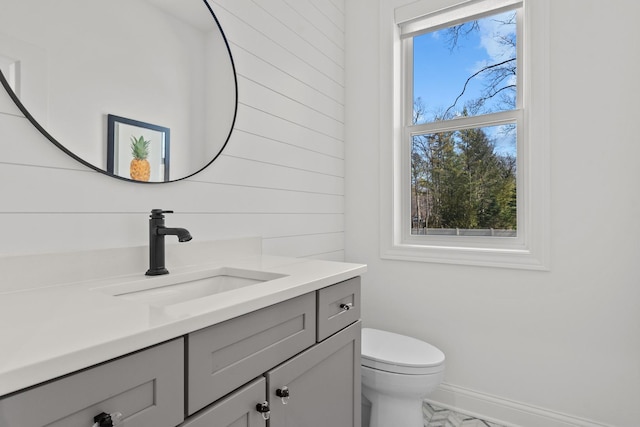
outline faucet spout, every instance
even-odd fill
[[[165,246],[164,237],[167,235],[173,235],[177,236],[179,242],[184,242],[192,240],[192,236],[188,230],[184,228],[165,228],[164,213],[173,213],[173,211],[165,211],[161,209],[152,209],[149,224],[149,268],[145,274],[151,276],[167,274],[169,273],[165,266]]]
[[[184,228],[175,228],[157,227],[157,234],[162,235],[173,235],[177,236],[179,242],[186,242],[192,240],[192,236],[188,230]]]

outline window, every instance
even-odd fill
[[[19,68],[20,62],[4,55],[0,54],[0,70],[5,78],[9,86],[15,93],[19,95]]]
[[[545,174],[548,161],[546,56],[540,48],[547,38],[539,37],[533,49],[531,26],[538,23],[533,19],[544,15],[546,1],[537,3],[535,12],[530,0],[491,0],[451,1],[451,6],[430,11],[432,2],[423,0],[395,9],[394,54],[396,65],[393,75],[395,131],[391,151],[392,165],[388,170],[393,183],[387,195],[382,193],[382,204],[392,201],[392,210],[382,207],[382,218],[391,217],[382,228],[382,256],[388,258],[539,269],[548,268],[548,219],[547,215],[548,179]],[[532,63],[535,55],[539,73],[534,80]],[[380,148],[386,150],[384,137]]]
[[[411,235],[467,235],[517,237],[517,130],[521,128],[522,100],[518,78],[518,8],[483,17],[476,17],[450,27],[404,37],[404,67],[409,71],[404,102],[409,103],[405,108],[408,117],[404,117],[406,139],[410,140],[410,209],[406,214]]]

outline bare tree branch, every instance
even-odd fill
[[[461,24],[451,27],[446,30],[447,38],[447,43],[449,46],[449,50],[452,51],[458,46],[459,40],[462,37],[466,37],[473,32],[479,30],[479,24],[477,20]]]
[[[475,78],[483,74],[481,80],[484,84],[484,88],[478,98],[468,101],[464,107],[478,111],[482,109],[486,101],[500,94],[500,103],[512,108],[516,105],[514,95],[507,94],[506,90],[515,88],[512,78],[516,76],[517,70],[515,64],[517,60],[513,57],[504,61],[487,66],[470,76],[466,81],[461,91],[453,103],[446,110],[442,117],[444,118],[450,115],[452,110],[467,91],[469,83]],[[446,29],[446,43],[451,51],[460,46],[461,40],[480,30],[480,24],[478,20],[473,20]],[[516,36],[515,32],[502,33],[498,31],[492,35],[494,41],[503,47],[502,55],[514,55],[516,48]],[[514,12],[501,19],[492,19],[501,26],[515,26],[518,15]]]
[[[508,89],[515,89],[516,87],[516,85],[512,84],[513,85],[508,85],[503,87],[488,95],[487,98],[491,98],[497,95],[501,92]]]
[[[481,69],[469,77],[466,81],[464,85],[462,90],[455,100],[452,105],[447,108],[443,116],[445,118],[450,111],[454,107],[462,96],[463,96],[466,91],[468,85],[471,80],[481,74],[490,70],[503,66],[508,63],[512,62],[516,60],[516,58],[512,58],[502,62],[486,66]],[[484,99],[488,99],[496,95],[495,94],[490,96],[485,96]]]

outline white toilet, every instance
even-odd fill
[[[363,417],[363,427],[367,427],[367,417],[369,421],[368,427],[423,427],[422,401],[424,397],[438,386],[443,381],[445,356],[438,348],[417,339],[385,331],[367,328],[362,329],[362,349],[361,370],[363,402],[371,404],[370,412]]]

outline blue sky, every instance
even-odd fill
[[[460,93],[467,78],[484,66],[504,60],[511,56],[513,52],[505,52],[503,47],[496,42],[496,35],[512,33],[516,26],[506,28],[497,21],[504,21],[512,12],[507,12],[500,15],[490,16],[479,20],[479,31],[472,32],[468,37],[460,38],[456,47],[452,51],[447,43],[445,30],[424,34],[414,38],[414,99],[420,97],[426,110],[426,121],[432,121],[434,115],[443,112],[452,104]],[[460,113],[467,100],[478,97],[483,87],[482,79],[475,78],[469,83],[465,94],[451,111]],[[495,131],[496,152],[515,154],[515,138],[500,138]]]
[[[465,40],[462,48],[451,52],[444,42],[444,37],[437,37],[433,35],[438,33],[425,34],[414,39],[414,99],[420,97],[427,109],[428,121],[431,121],[431,116],[447,108],[455,100],[467,78],[473,73],[474,64],[488,58],[484,50],[478,46],[477,36],[473,37],[474,40]],[[480,87],[476,81],[470,88],[469,93],[478,96]],[[464,100],[460,104],[464,105]]]

